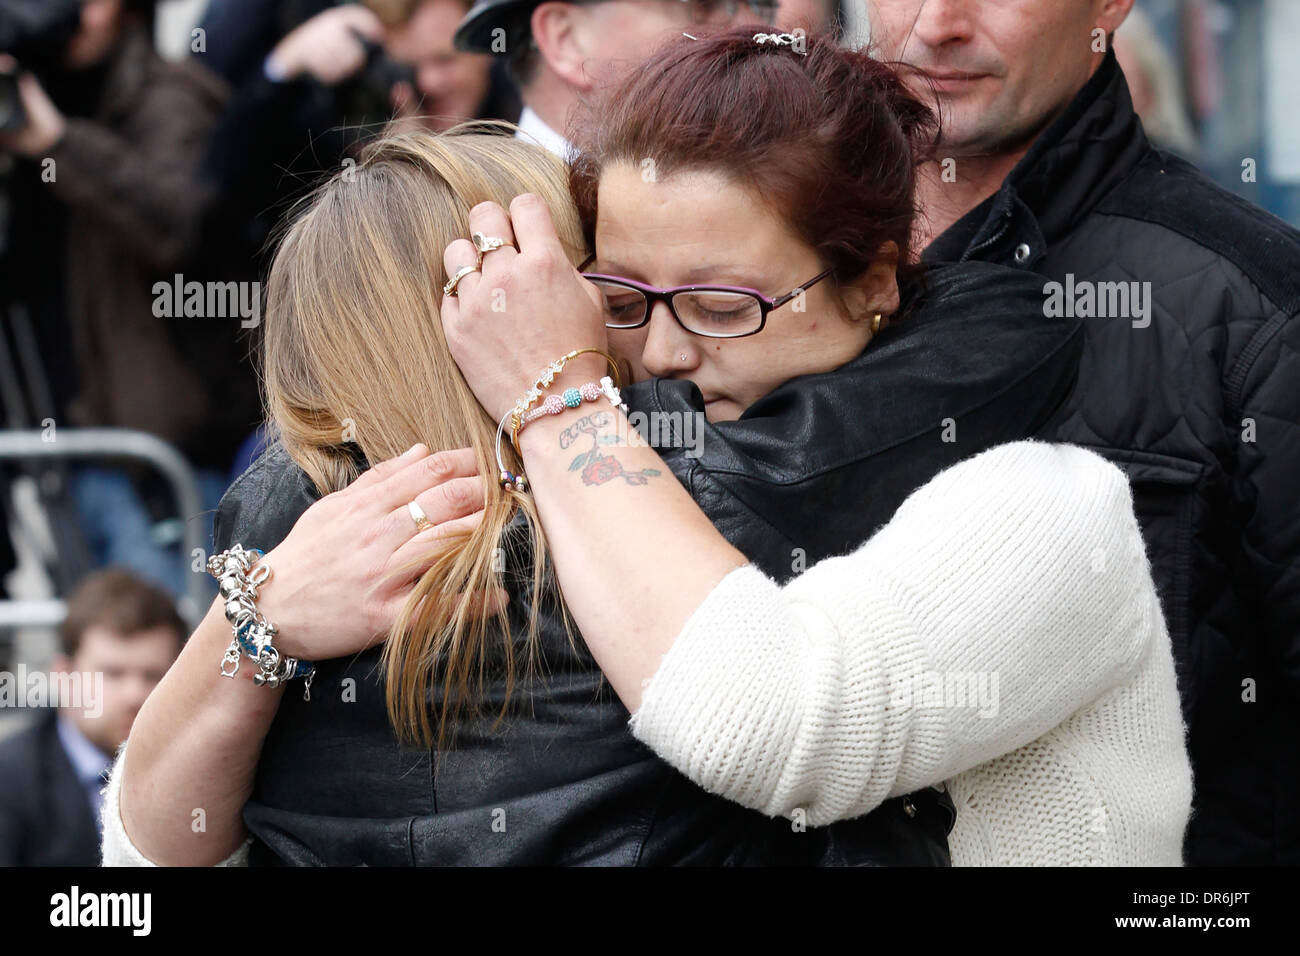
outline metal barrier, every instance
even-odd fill
[[[174,446],[149,433],[130,429],[106,428],[59,428],[56,440],[49,441],[41,429],[0,430],[0,460],[35,460],[45,458],[76,459],[129,459],[150,465],[163,475],[173,490],[183,520],[182,561],[188,561],[195,549],[207,550],[201,523],[189,520],[203,510],[202,496],[193,468]],[[47,626],[60,624],[63,614],[62,601],[0,601],[0,627]],[[178,607],[192,628],[196,627],[210,601],[205,574],[191,573],[186,576],[188,591]]]

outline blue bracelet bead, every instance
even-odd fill
[[[578,408],[582,403],[582,399],[580,391],[575,388],[567,388],[562,394],[562,399],[566,407],[571,408]]]

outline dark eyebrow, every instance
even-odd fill
[[[639,281],[644,281],[643,277],[634,270],[629,269],[616,262],[605,263],[597,267],[598,258],[593,257],[593,261],[586,271],[607,275],[618,276]]]
[[[686,284],[701,282],[716,285],[738,285],[752,287],[756,285],[757,280],[755,276],[746,272],[743,267],[707,265],[689,270],[686,274]],[[720,278],[728,275],[735,277],[730,279]]]
[[[735,267],[723,267],[707,265],[693,268],[685,272],[683,281],[674,285],[690,285],[700,283],[712,285],[734,285],[757,288],[756,278],[748,275]],[[617,262],[604,263],[601,269],[590,268],[586,271],[598,271],[603,274],[620,276],[642,282],[647,282],[644,276],[634,269],[629,269]],[[720,279],[719,275],[724,275],[729,271],[738,278],[732,280]]]

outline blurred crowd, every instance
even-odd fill
[[[0,0],[0,308],[5,318],[0,347],[5,427],[37,429],[57,443],[58,429],[103,426],[141,430],[178,447],[195,471],[203,513],[180,516],[172,489],[153,469],[127,460],[54,459],[40,466],[36,488],[56,530],[45,564],[55,593],[67,593],[90,569],[112,563],[128,567],[180,597],[192,581],[190,556],[179,554],[184,520],[207,522],[220,494],[260,449],[258,388],[254,361],[260,316],[260,283],[276,225],[314,182],[346,163],[359,142],[391,124],[440,130],[470,119],[504,119],[560,154],[566,113],[584,92],[667,37],[699,24],[745,18],[812,30],[832,29],[854,42],[860,11],[825,0],[602,0],[541,4],[520,0],[208,0],[179,60],[162,58],[155,48],[156,19],[167,0]],[[1152,18],[1137,10],[1117,37],[1116,48],[1153,139],[1176,152],[1197,157],[1196,102],[1167,47],[1170,5],[1151,0]],[[10,533],[0,534],[0,583],[16,563]],[[16,521],[6,489],[5,526]]]

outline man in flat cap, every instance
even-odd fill
[[[460,50],[507,55],[512,76],[519,87],[524,106],[519,122],[521,134],[563,157],[570,147],[563,134],[570,110],[582,94],[614,79],[648,55],[664,40],[700,25],[724,25],[748,21],[770,24],[775,16],[776,0],[590,0],[578,3],[551,0],[478,0],[457,29],[454,43]]]

